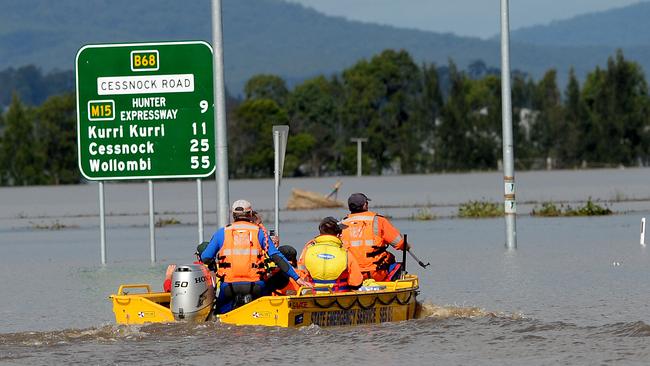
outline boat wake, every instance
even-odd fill
[[[487,311],[478,307],[470,306],[464,306],[448,305],[442,306],[431,303],[422,303],[418,302],[416,317],[417,319],[430,318],[446,319],[453,318],[497,318],[517,320],[525,317],[521,314],[509,314],[498,312]]]
[[[140,325],[107,325],[83,329],[71,329],[37,332],[0,333],[0,350],[7,347],[60,346],[86,344],[107,344],[157,341],[171,339],[190,339],[208,337],[218,334],[235,339],[252,335],[264,337],[278,332],[292,337],[298,332],[304,336],[317,336],[337,331],[335,327],[327,331],[315,325],[296,329],[281,329],[262,327],[241,327],[225,324],[209,322],[201,324],[181,323],[164,323]],[[622,322],[590,326],[584,326],[559,321],[555,322],[545,322],[540,320],[527,318],[520,314],[509,314],[484,310],[478,307],[456,306],[442,306],[429,303],[418,303],[418,312],[416,319],[442,321],[463,319],[482,320],[475,325],[482,327],[495,325],[512,336],[524,336],[528,334],[545,335],[556,332],[578,334],[588,338],[615,337],[627,338],[650,337],[650,325],[642,321]],[[347,332],[353,331],[354,327],[343,327],[339,330]],[[365,330],[373,326],[363,326]],[[400,323],[407,326],[410,322]]]
[[[6,345],[33,346],[42,346],[61,345],[77,343],[92,342],[106,343],[115,342],[119,340],[132,340],[147,337],[150,333],[142,331],[143,326],[104,325],[105,326],[82,329],[71,329],[37,332],[31,332],[8,333],[0,334],[0,344]]]

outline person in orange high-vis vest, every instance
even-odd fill
[[[313,286],[302,279],[289,264],[261,227],[255,222],[252,212],[252,205],[247,200],[239,200],[234,202],[232,207],[233,223],[218,230],[213,236],[205,250],[201,254],[201,262],[208,264],[216,261],[218,266],[217,275],[221,282],[217,304],[219,313],[225,313],[237,307],[265,294],[265,284],[263,280],[266,273],[264,260],[266,255],[284,272],[302,286]]]
[[[348,205],[350,212],[341,222],[347,226],[343,231],[341,237],[344,244],[357,260],[365,279],[373,279],[377,281],[390,281],[399,270],[399,263],[395,263],[395,256],[387,250],[389,246],[401,251],[404,247],[404,241],[400,232],[384,217],[368,210],[368,203],[369,199],[364,193],[353,193],[348,200]]]

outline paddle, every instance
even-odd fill
[[[403,273],[407,273],[406,270],[406,252],[408,251],[412,258],[416,260],[421,267],[427,269],[425,268],[431,264],[429,263],[425,264],[412,253],[410,248],[409,247],[407,239],[407,234],[404,234],[404,238],[403,255],[402,259]]]
[[[411,249],[407,249],[408,253],[410,254],[413,259],[415,259],[422,268],[425,268],[431,264],[429,263],[425,264],[414,255],[411,251]]]

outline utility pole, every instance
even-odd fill
[[[352,142],[356,142],[357,144],[357,177],[361,177],[362,175],[362,143],[367,142],[369,138],[351,138],[350,141]]]
[[[502,127],[504,182],[504,207],[506,226],[506,248],[511,250],[516,249],[517,245],[516,240],[516,211],[515,188],[514,163],[514,155],[512,123],[511,88],[510,79],[509,22],[508,0],[501,0],[501,70],[502,92]]]

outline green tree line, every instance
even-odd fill
[[[363,157],[365,174],[403,174],[497,169],[501,153],[501,83],[498,70],[488,68],[481,62],[472,63],[467,71],[459,70],[451,60],[444,68],[429,63],[418,65],[406,51],[387,50],[367,60],[363,59],[336,75],[314,77],[290,89],[281,77],[274,75],[256,75],[247,81],[242,99],[229,98],[227,104],[230,176],[234,178],[272,177],[273,157],[271,126],[277,124],[291,125],[284,171],[287,176],[353,175],[356,171],[356,145],[349,140],[355,137],[367,137]],[[650,161],[650,125],[648,88],[641,66],[627,59],[620,51],[608,59],[606,66],[591,71],[581,86],[573,70],[565,90],[559,89],[555,70],[549,70],[538,82],[522,73],[513,73],[512,92],[516,166],[520,169],[543,168],[549,158],[555,168],[611,166],[646,166]],[[14,94],[12,102],[0,116],[0,182],[4,185],[79,183],[80,177],[77,166],[75,107],[73,93],[50,97],[38,107],[28,107]]]
[[[33,106],[42,104],[49,96],[60,94],[74,90],[74,71],[54,71],[44,74],[40,69],[33,65],[28,65],[18,68],[10,68],[0,71],[0,106],[5,106],[11,103],[13,94],[18,94],[22,102],[28,105]]]

